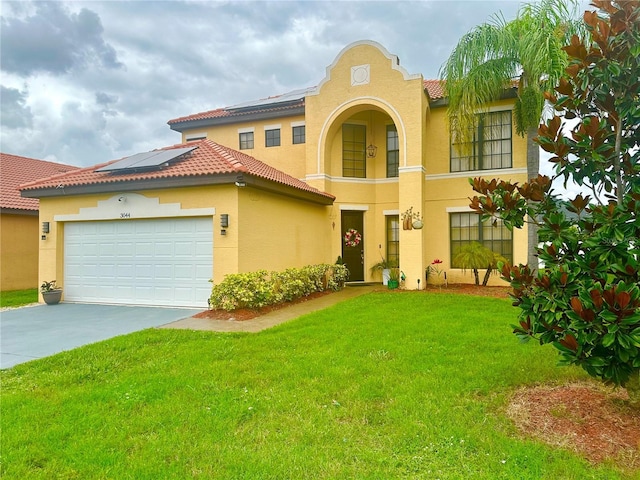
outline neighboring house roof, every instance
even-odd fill
[[[160,168],[119,171],[96,171],[120,160],[115,160],[53,177],[39,180],[21,185],[22,194],[31,197],[40,197],[104,192],[128,191],[142,189],[169,188],[198,185],[225,184],[238,182],[320,203],[331,204],[336,197],[319,190],[246,154],[221,145],[211,140],[202,140],[166,147],[158,150],[168,150],[180,148],[198,147],[183,157]]]
[[[262,99],[233,106],[215,109],[173,119],[167,122],[173,130],[181,131],[183,127],[191,128],[197,127],[199,122],[206,126],[208,120],[215,120],[221,123],[230,123],[236,121],[243,116],[251,116],[251,120],[255,120],[259,116],[266,118],[273,118],[279,116],[286,116],[304,113],[305,95],[316,87],[312,87]],[[439,80],[423,80],[424,90],[432,101],[439,100],[445,98],[443,83]]]
[[[77,167],[25,157],[3,153],[0,153],[0,208],[14,210],[27,210],[37,212],[39,208],[39,201],[35,198],[26,198],[20,196],[19,185],[28,182],[77,169]]]

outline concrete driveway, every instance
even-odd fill
[[[56,305],[39,305],[7,310],[0,312],[0,368],[5,369],[18,364],[114,337],[120,335],[159,326],[192,316],[200,310],[196,309],[84,304],[62,303]]]

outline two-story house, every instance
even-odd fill
[[[442,84],[406,72],[397,58],[376,42],[360,41],[343,48],[316,87],[169,120],[170,128],[182,134],[182,143],[23,186],[22,195],[40,198],[41,220],[51,222],[52,233],[41,245],[40,277],[64,279],[65,300],[170,305],[205,305],[210,289],[209,278],[218,283],[229,273],[279,269],[322,262],[333,263],[340,256],[349,267],[352,281],[374,281],[370,267],[383,257],[400,266],[406,277],[405,288],[417,289],[433,259],[440,259],[450,282],[472,282],[472,276],[452,264],[453,255],[471,241],[479,241],[512,261],[526,262],[526,231],[510,231],[503,226],[482,224],[468,206],[472,192],[467,179],[476,176],[526,181],[526,140],[514,134],[509,94],[481,113],[471,148],[459,149],[451,145]]]

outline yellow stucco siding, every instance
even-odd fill
[[[238,220],[239,250],[238,272],[248,272],[262,269],[271,270],[283,270],[287,268],[322,263],[333,263],[330,253],[330,207],[315,204],[251,188],[247,188],[239,190],[239,207],[241,214]]]
[[[222,145],[235,149],[240,151],[239,138],[239,131],[245,131],[253,128],[254,136],[254,149],[243,149],[242,152],[257,159],[296,178],[304,178],[306,174],[305,159],[306,144],[293,144],[293,126],[305,123],[305,117],[300,115],[261,120],[185,130],[182,135],[182,141],[186,142],[193,134],[206,134],[206,138],[210,139]],[[280,146],[266,147],[265,138],[265,128],[273,128],[280,127],[281,141]]]
[[[38,215],[22,215],[1,213],[0,218],[0,287],[2,291],[36,288],[38,284],[38,243],[40,239],[40,227]]]

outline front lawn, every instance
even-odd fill
[[[38,300],[38,291],[37,287],[32,289],[5,291],[0,292],[0,307],[14,307],[26,305],[32,303],[36,303]]]
[[[524,384],[557,383],[586,378],[577,369],[557,368],[553,348],[519,344],[508,328],[517,312],[507,300],[447,294],[382,292],[366,295],[258,334],[231,334],[155,329],[124,336],[1,371],[2,478],[215,479],[542,479],[602,479],[633,478],[610,464],[593,466],[573,453],[521,438],[504,413],[510,393]]]

